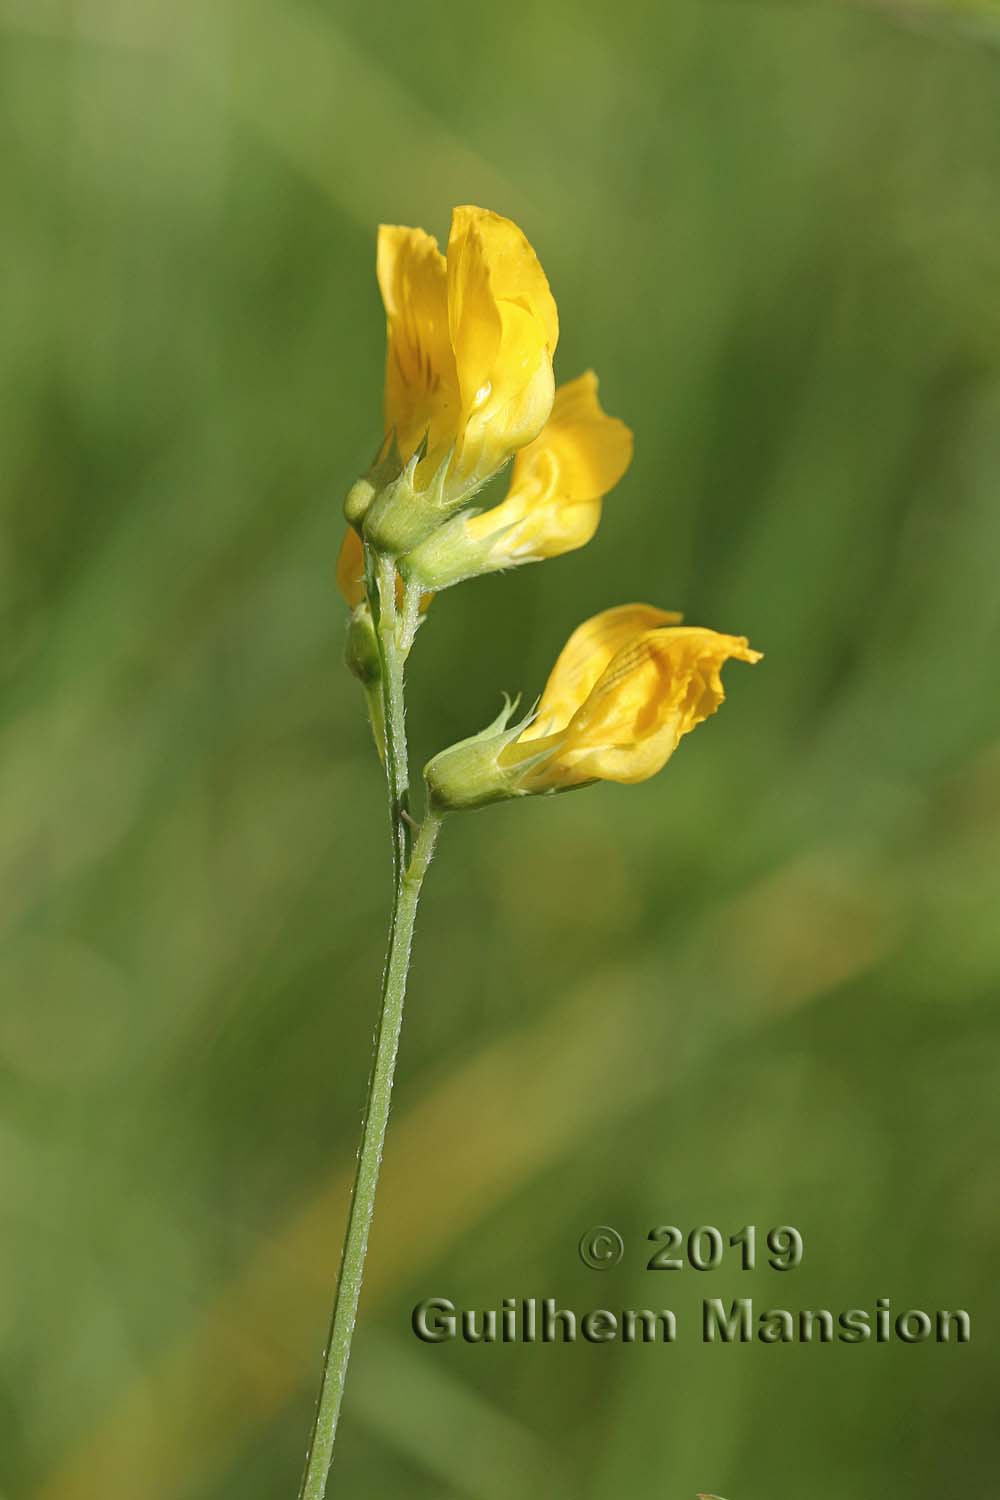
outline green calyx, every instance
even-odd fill
[[[519,783],[519,767],[507,768],[500,763],[501,753],[520,736],[534,717],[534,709],[512,726],[510,721],[516,711],[518,702],[505,697],[504,706],[497,718],[479,734],[457,743],[438,753],[424,769],[429,805],[437,812],[470,809],[526,795]]]
[[[451,455],[446,455],[427,486],[417,486],[417,471],[426,455],[426,438],[411,458],[379,486],[377,492],[366,506],[360,528],[365,539],[378,553],[396,558],[410,551],[451,517],[467,501],[463,495],[449,496],[446,483]]]
[[[453,450],[444,455],[428,483],[421,469],[427,456],[427,436],[405,463],[401,460],[394,432],[385,441],[370,471],[352,486],[345,500],[344,513],[348,522],[377,553],[399,560],[402,574],[421,582],[420,566],[437,569],[444,581],[429,587],[441,587],[489,569],[488,549],[466,539],[458,513],[466,510],[490,475],[461,480],[451,473]],[[443,550],[433,548],[434,539],[444,531]],[[415,560],[412,567],[402,565],[402,559]]]
[[[510,527],[502,527],[479,539],[469,534],[468,521],[480,512],[470,510],[452,518],[427,536],[412,550],[398,559],[400,573],[410,582],[427,592],[438,592],[464,580],[513,566],[510,559],[496,552],[497,542]]]

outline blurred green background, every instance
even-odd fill
[[[357,690],[340,668],[344,613],[333,586],[342,496],[379,441],[383,322],[372,272],[377,221],[417,223],[444,237],[453,202],[480,202],[515,217],[538,249],[561,307],[560,377],[596,367],[606,407],[636,430],[636,458],[591,546],[571,557],[457,590],[436,602],[413,659],[411,728],[420,759],[492,718],[503,688],[535,695],[571,627],[611,603],[644,598],[753,640],[766,662],[728,670],[729,702],[656,780],[451,820],[423,904],[383,1185],[332,1493],[417,1500],[724,1495],[733,1500],[983,1496],[995,1488],[1000,887],[1000,506],[1000,35],[987,8],[553,0],[482,8],[441,0],[403,8],[361,0],[1,0],[0,9],[2,632],[0,955],[0,1498],[21,1500],[254,1500],[295,1494],[312,1410],[369,1059],[390,882],[382,791]],[[548,1294],[575,1308],[673,1306],[683,1327],[674,1348],[420,1346],[408,1328],[412,1303],[433,1294],[476,1308]],[[695,1318],[701,1297],[743,1295],[765,1305],[968,1307],[971,1346],[702,1347]],[[647,1273],[648,1228],[797,1224],[807,1247],[798,1272]],[[580,1265],[575,1244],[590,1223],[616,1225],[627,1245],[623,1266],[602,1276]]]

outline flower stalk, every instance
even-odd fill
[[[402,610],[397,607],[397,575],[391,559],[367,559],[381,666],[382,708],[385,742],[384,760],[393,850],[394,894],[373,1059],[363,1116],[361,1139],[316,1412],[300,1492],[300,1500],[323,1500],[333,1453],[357,1313],[389,1115],[417,907],[442,820],[440,814],[429,808],[418,827],[409,813],[408,756],[405,723],[405,661],[416,617],[404,590]]]

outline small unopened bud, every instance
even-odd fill
[[[381,678],[381,661],[372,616],[368,604],[364,601],[351,612],[345,645],[344,659],[349,671],[358,679],[364,690],[369,720],[376,748],[381,759],[385,761],[385,725]]]
[[[378,491],[369,477],[362,477],[351,486],[344,503],[344,515],[349,525],[359,529]]]
[[[403,465],[400,458],[394,430],[390,430],[385,436],[368,472],[351,486],[344,503],[344,513],[348,524],[360,532],[362,523],[376,498],[401,472]]]
[[[361,682],[366,685],[379,682],[381,675],[381,663],[371,610],[364,601],[353,610],[350,617],[345,645],[344,659],[349,671]]]

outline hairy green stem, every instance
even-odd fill
[[[409,815],[409,771],[405,721],[404,667],[409,647],[404,641],[401,617],[397,605],[397,575],[392,559],[378,557],[375,564],[375,588],[377,592],[376,630],[382,664],[382,682],[386,743],[385,765],[397,886],[408,861],[411,845],[411,823]]]
[[[404,666],[408,643],[404,643],[396,601],[396,573],[391,561],[377,560],[374,570],[373,606],[382,661],[382,684],[385,727],[385,765],[393,845],[394,897],[373,1062],[363,1119],[361,1141],[316,1414],[300,1492],[300,1500],[324,1500],[356,1319],[389,1113],[415,919],[421,886],[432,856],[441,818],[428,809],[414,839],[408,805],[408,758],[405,729]]]

